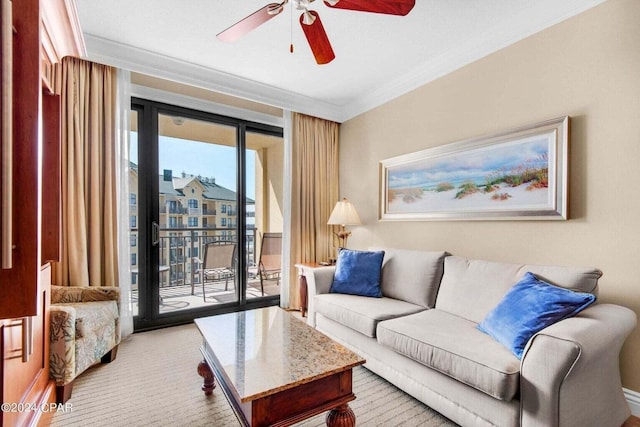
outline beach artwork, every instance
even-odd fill
[[[383,163],[383,189],[384,207],[381,219],[446,218],[483,219],[530,216],[539,217],[552,217],[563,216],[558,211],[557,189],[558,185],[558,160],[564,160],[564,153],[558,151],[558,132],[554,129],[548,129],[543,132],[507,138],[496,141],[474,141],[468,144],[458,143],[394,159]]]

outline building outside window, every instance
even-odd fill
[[[135,193],[131,193],[130,196],[130,205],[135,206],[137,203],[137,195]]]
[[[137,246],[137,236],[135,235],[131,235],[130,238],[130,246],[134,247]]]
[[[134,266],[137,264],[137,254],[133,253],[132,255],[131,253],[131,265]]]
[[[221,223],[222,227],[226,227],[227,222],[226,218],[222,218],[221,221]]]
[[[188,202],[188,207],[191,208],[198,208],[198,200],[196,199],[189,199]]]
[[[189,217],[188,220],[188,226],[191,227],[198,227],[198,217]]]
[[[131,228],[136,228],[137,226],[137,217],[134,215],[130,217],[130,222]]]

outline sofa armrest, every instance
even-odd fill
[[[50,363],[50,377],[55,380],[56,385],[63,385],[69,383],[75,377],[76,363],[75,357],[76,321],[77,317],[76,310],[73,306],[65,305],[50,305],[50,317],[51,321],[50,330],[50,349],[49,353]]]
[[[610,304],[598,304],[585,310],[577,316],[559,322],[541,331],[532,338],[525,349],[521,364],[521,426],[535,426],[590,425],[607,426],[620,426],[631,414],[623,394],[619,366],[619,353],[626,338],[634,328],[637,321],[635,313],[627,308]]]
[[[307,321],[310,326],[315,327],[315,310],[314,299],[316,295],[329,293],[333,280],[335,270],[336,266],[327,266],[325,267],[313,268],[305,272],[308,296],[307,301]]]
[[[96,301],[106,301],[113,300],[117,302],[119,307],[120,297],[120,288],[116,287],[100,286],[89,287],[85,286],[62,286],[52,285],[51,289],[52,299],[52,304],[63,303],[72,303]]]

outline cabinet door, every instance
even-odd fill
[[[61,199],[61,153],[60,96],[49,94],[45,92],[42,96],[43,132],[42,203],[42,229],[41,256],[42,262],[60,262]]]
[[[51,269],[47,264],[41,271],[40,288],[38,292],[38,314],[27,321],[23,318],[2,321],[2,331],[1,335],[3,354],[2,366],[3,382],[1,399],[3,403],[14,403],[31,408],[37,407],[45,403],[49,403],[55,399],[54,385],[49,378],[49,312]],[[1,426],[12,426],[35,425],[39,417],[51,415],[36,411],[14,411],[10,412],[2,412]]]
[[[37,294],[38,278],[41,264],[38,258],[40,240],[39,236],[40,208],[39,191],[39,142],[38,138],[40,93],[41,87],[40,77],[39,0],[12,1],[14,34],[13,39],[13,104],[12,179],[12,217],[13,267],[9,269],[0,269],[0,318],[10,318],[35,315],[38,310],[38,298]]]

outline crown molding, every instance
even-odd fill
[[[64,56],[84,56],[86,52],[85,46],[76,7],[75,0],[49,0],[41,3],[41,35],[44,52],[50,64],[59,63]]]
[[[334,104],[212,69],[88,34],[84,35],[89,60],[120,68],[195,86],[237,97],[338,122],[346,121],[414,90],[445,75],[604,2],[605,0],[563,0],[563,7],[558,9],[556,0],[539,0],[506,22],[499,22],[488,32],[424,62],[413,69],[343,105]],[[544,7],[540,7],[540,2],[547,3]]]
[[[84,35],[87,51],[87,59],[99,63],[152,76],[195,86],[233,96],[338,122],[342,121],[343,114],[339,106],[287,91],[265,84],[235,76],[205,67],[106,39],[89,34]]]

